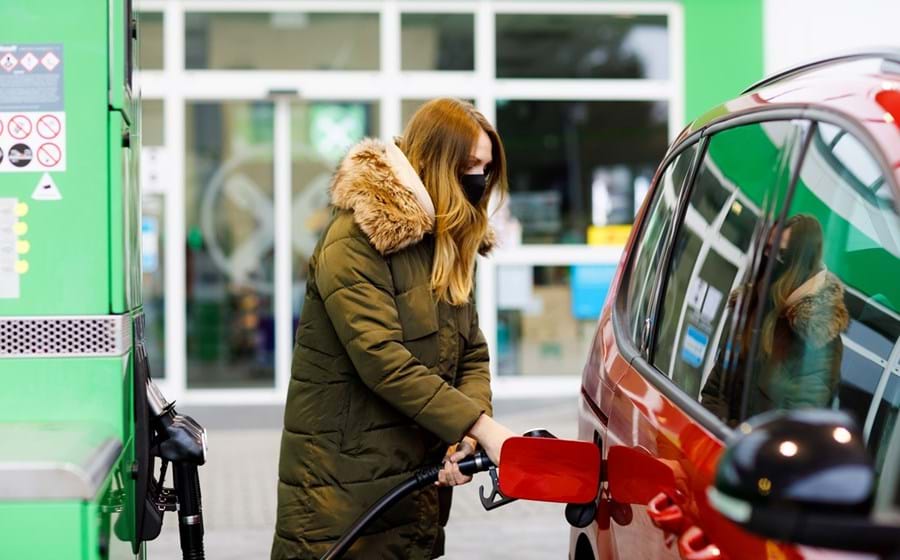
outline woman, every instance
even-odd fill
[[[849,314],[844,301],[844,290],[841,281],[824,267],[822,260],[823,248],[822,226],[814,216],[799,214],[788,219],[781,237],[779,248],[775,250],[771,233],[760,270],[764,271],[773,256],[771,285],[760,306],[756,287],[736,290],[729,299],[729,307],[733,307],[741,295],[748,297],[749,318],[733,346],[738,348],[736,364],[727,364],[726,352],[721,352],[707,384],[701,393],[704,406],[732,425],[741,422],[739,406],[742,395],[742,381],[745,375],[754,380],[749,395],[747,417],[772,409],[787,409],[830,406],[838,387],[843,348],[840,335],[849,326]],[[762,318],[756,357],[747,371],[744,358],[752,351],[751,340],[759,312]]]
[[[407,497],[371,526],[349,552],[348,557],[422,559],[443,555],[443,527],[450,512],[449,486],[468,482],[455,464],[481,445],[496,463],[502,442],[513,433],[492,420],[487,348],[472,301],[475,258],[492,247],[486,208],[491,194],[505,192],[505,158],[500,138],[486,119],[469,104],[451,98],[429,101],[414,115],[397,145],[367,138],[351,150],[338,169],[332,184],[333,215],[311,259],[305,302],[297,333],[280,456],[277,521],[272,559],[319,558],[368,506],[421,467],[445,460],[438,485]]]

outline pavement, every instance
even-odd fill
[[[203,498],[206,557],[215,560],[268,560],[275,518],[277,470],[282,411],[276,407],[188,407],[183,410],[208,428],[209,446],[208,463],[200,470]],[[471,484],[456,489],[447,534],[446,559],[563,559],[568,557],[569,530],[562,505],[516,502],[490,512],[483,511],[478,496],[479,485],[490,484],[487,474],[479,474]],[[534,428],[545,428],[561,438],[574,438],[576,434],[577,398],[559,400],[496,401],[495,418],[520,434]],[[162,534],[148,545],[150,560],[180,559],[177,518],[171,513],[167,513]]]

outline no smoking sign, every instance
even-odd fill
[[[29,154],[29,158],[0,158],[0,173],[9,172],[23,172],[64,171],[66,167],[66,149],[65,112],[60,111],[0,113],[0,153],[18,153]]]

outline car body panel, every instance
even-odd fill
[[[716,434],[686,408],[673,401],[662,388],[670,380],[647,372],[651,369],[616,325],[621,315],[616,298],[623,285],[624,269],[630,260],[663,169],[661,164],[636,219],[602,313],[583,375],[578,417],[580,439],[599,442],[606,465],[595,522],[585,530],[572,530],[571,549],[574,553],[578,537],[586,535],[597,558],[623,558],[659,559],[680,558],[678,541],[651,520],[646,503],[619,504],[610,497],[621,494],[614,472],[629,472],[634,480],[666,492],[683,515],[683,528],[698,527],[709,541],[719,547],[720,557],[735,559],[860,559],[872,556],[787,545],[750,535],[712,509],[706,498],[706,489],[713,483],[716,465],[724,447],[724,426]],[[853,127],[894,175],[889,179],[896,200],[900,199],[897,187],[900,182],[900,135],[898,129],[900,102],[886,105],[882,92],[900,90],[900,77],[877,73],[836,78],[832,73],[815,71],[766,85],[710,110],[683,130],[670,147],[666,160],[688,140],[734,119],[757,114],[791,114],[794,118],[833,119]],[[648,473],[661,471],[639,465],[644,460],[656,461],[671,471],[675,481],[673,489]],[[610,450],[617,445],[636,453],[615,454],[627,462],[624,469],[609,464]]]

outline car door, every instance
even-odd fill
[[[618,345],[633,351],[629,368],[616,384],[610,408],[606,450],[609,497],[615,508],[627,504],[631,512],[610,525],[611,538],[617,558],[635,558],[634,550],[643,550],[642,558],[779,558],[794,554],[789,548],[748,536],[724,520],[708,506],[705,493],[730,427],[700,403],[701,390],[715,368],[727,371],[741,361],[733,358],[742,346],[735,333],[742,319],[740,301],[731,295],[755,277],[766,230],[796,168],[808,121],[779,120],[720,127],[708,136],[697,171],[679,203],[672,231],[660,250],[660,263],[646,273],[653,281],[651,311],[645,320],[645,337],[630,336],[626,329],[629,319],[618,305],[614,312]],[[727,407],[741,400],[723,383]]]

